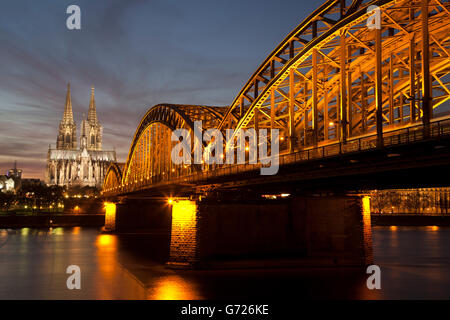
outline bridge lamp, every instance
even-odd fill
[[[171,198],[168,199],[168,204],[172,205],[173,203],[173,199]]]

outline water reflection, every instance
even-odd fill
[[[377,227],[374,245],[375,263],[381,266],[382,274],[382,291],[385,298],[390,299],[450,299],[450,253],[448,249],[450,242],[450,227],[429,226],[427,227],[398,227],[394,233],[389,227]]]
[[[307,268],[191,271],[172,270],[164,268],[168,250],[168,235],[159,233],[140,235],[119,235],[101,234],[99,230],[86,228],[69,228],[0,230],[0,299],[151,299],[172,300],[177,299],[286,298],[371,299],[450,298],[450,228],[432,226],[428,227],[374,227],[374,262],[380,266],[382,271],[382,291],[367,290],[366,283],[367,276],[363,270],[347,269],[311,269]],[[73,264],[80,266],[82,274],[82,290],[68,290],[65,285],[67,278],[66,267]]]
[[[170,275],[162,278],[156,281],[148,290],[148,294],[147,298],[151,300],[197,300],[202,298],[199,294],[193,283],[187,281],[181,277],[177,275]]]
[[[96,244],[99,249],[104,249],[102,250],[109,249],[114,251],[117,249],[116,246],[116,236],[112,235],[104,234],[97,236]]]

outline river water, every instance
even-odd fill
[[[69,228],[0,230],[0,299],[218,299],[249,298],[262,299],[266,298],[361,299],[450,299],[450,228],[440,227],[373,227],[373,235],[375,263],[381,267],[381,290],[368,290],[366,286],[367,275],[362,270],[325,268],[321,269],[298,268],[286,269],[257,269],[216,271],[187,271],[166,269],[163,264],[167,259],[167,234],[149,233],[144,236],[133,234],[114,235],[102,234],[97,228]],[[81,270],[81,290],[67,290],[66,280],[69,276],[65,270],[70,265],[78,265]]]

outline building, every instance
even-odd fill
[[[7,177],[9,176],[4,175],[0,175],[0,192],[15,192],[15,183],[14,179]]]
[[[14,162],[14,166],[13,168],[8,170],[7,172],[7,176],[10,178],[22,179],[22,171],[21,169],[17,169],[17,161]]]
[[[440,188],[429,188],[407,189],[381,190],[376,190],[371,193],[371,212],[381,214],[434,214],[438,215],[450,213],[450,188],[446,187],[442,187]]]
[[[97,116],[94,92],[94,88],[92,87],[88,114],[87,118],[82,120],[81,127],[81,133],[78,147],[76,122],[74,122],[71,99],[70,84],[68,84],[64,113],[59,126],[56,145],[56,150],[49,147],[47,159],[46,180],[47,185],[72,186],[70,185],[91,186],[100,187],[109,164],[116,161],[116,155],[115,151],[106,151],[102,150],[102,133],[103,129],[98,120]]]
[[[22,177],[22,170],[17,168],[17,161],[14,162],[14,167],[11,169],[7,170],[7,171],[6,175],[0,175],[0,192],[15,192],[20,189],[21,185]]]

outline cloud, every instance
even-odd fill
[[[90,86],[95,84],[98,116],[104,128],[104,147],[109,148],[115,147],[120,161],[125,161],[132,137],[141,118],[150,107],[161,102],[228,106],[262,60],[300,19],[293,7],[300,13],[305,3],[288,0],[261,5],[257,0],[217,2],[195,0],[187,2],[167,0],[117,0],[77,0],[82,12],[82,31],[70,31],[65,28],[65,9],[72,1],[49,1],[18,0],[5,2],[0,13],[0,110],[0,171],[8,169],[16,158],[27,176],[35,175],[42,178],[48,145],[55,144],[58,126],[63,112],[67,81],[71,82],[73,108],[78,128],[83,114],[88,112]],[[266,26],[272,20],[271,27]]]

